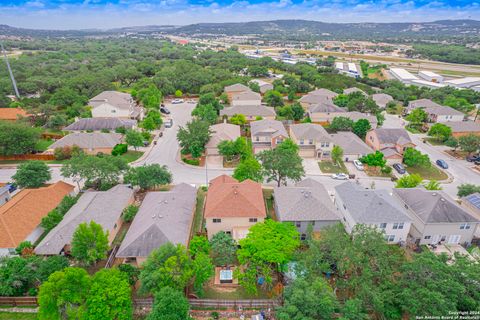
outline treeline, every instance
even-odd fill
[[[427,59],[438,61],[454,63],[465,64],[480,64],[480,50],[466,47],[461,45],[428,44],[413,44],[413,50],[407,52],[407,55],[412,56],[420,56]]]

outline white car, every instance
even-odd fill
[[[357,160],[354,160],[353,163],[356,168],[360,171],[363,171],[364,169],[364,167],[361,161]]]
[[[349,178],[350,177],[346,174],[342,173],[337,173],[339,174],[332,174],[331,178],[338,180],[348,180]]]
[[[173,104],[179,104],[184,103],[184,100],[182,99],[175,99],[170,102]]]

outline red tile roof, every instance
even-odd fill
[[[8,120],[10,121],[17,120],[19,116],[25,117],[27,116],[27,112],[24,110],[20,108],[0,108],[0,120]]]
[[[247,180],[240,182],[227,175],[222,175],[210,181],[210,185],[208,190],[205,208],[205,217],[266,217],[266,210],[262,190],[262,185],[251,180]]]
[[[63,198],[74,190],[74,186],[61,181],[46,187],[35,189],[24,189],[17,194],[9,201],[0,207],[0,248],[15,248],[31,234],[40,223],[42,218],[57,206]]]

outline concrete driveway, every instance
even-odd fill
[[[208,168],[211,169],[223,169],[223,156],[217,155],[209,155],[211,156],[207,156],[206,160]]]
[[[322,175],[322,173],[320,169],[318,164],[318,160],[313,158],[303,158],[303,164],[306,175]]]

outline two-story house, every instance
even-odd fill
[[[423,109],[427,114],[427,121],[431,123],[442,123],[450,121],[456,122],[459,121],[463,121],[465,117],[465,114],[448,106],[443,106],[428,99],[417,99],[419,100],[410,101],[408,106],[406,109],[406,113],[410,113],[412,111],[416,109]]]
[[[340,218],[336,211],[331,198],[323,184],[310,178],[308,178],[297,183],[293,186],[287,186],[275,187],[274,191],[275,211],[278,220],[282,222],[288,222],[294,224],[301,236],[301,240],[305,240],[310,224],[312,232],[317,232],[327,226],[340,222]]]
[[[310,92],[299,99],[299,101],[303,108],[307,110],[312,105],[322,103],[333,103],[333,100],[338,94],[330,90],[322,88],[318,89]]]
[[[264,150],[274,149],[278,144],[282,142],[288,138],[288,134],[281,121],[266,119],[264,120],[254,121],[250,123],[251,133],[251,139],[254,153],[258,153]]]
[[[406,242],[409,233],[412,221],[407,212],[386,190],[376,189],[366,189],[355,183],[349,181],[335,187],[335,206],[341,218],[347,232],[351,234],[356,225],[362,224],[382,231],[387,242],[392,243]]]
[[[105,91],[89,100],[89,104],[92,108],[92,118],[108,118],[131,119],[143,120],[144,115],[144,108],[138,106],[130,94],[116,91]]]
[[[306,158],[327,159],[331,159],[331,152],[333,148],[333,140],[332,138],[321,125],[308,123],[304,123],[300,124],[295,124],[290,126],[290,134],[291,138],[299,147],[299,155]]]
[[[232,101],[232,98],[233,96],[243,92],[251,91],[251,89],[247,86],[243,84],[238,83],[236,84],[230,85],[225,87],[224,90],[224,91],[227,95],[230,102]]]
[[[258,222],[263,222],[266,217],[266,209],[261,184],[250,180],[239,182],[230,176],[222,175],[210,181],[205,203],[204,217],[206,221],[206,227],[209,240],[217,233],[221,231],[231,235],[233,239],[237,241],[246,237],[250,227]]]
[[[369,131],[366,135],[365,141],[373,150],[382,152],[387,160],[387,161],[392,162],[402,161],[404,152],[406,148],[410,147],[414,148],[416,146],[412,141],[408,133],[405,129],[401,128],[378,128]]]
[[[399,189],[395,188],[393,194],[409,213],[413,221],[412,227],[410,233],[412,240],[418,244],[437,244],[441,243],[454,244],[470,244],[480,221],[471,214],[467,209],[462,207],[445,193],[437,190],[433,191],[422,188]]]

